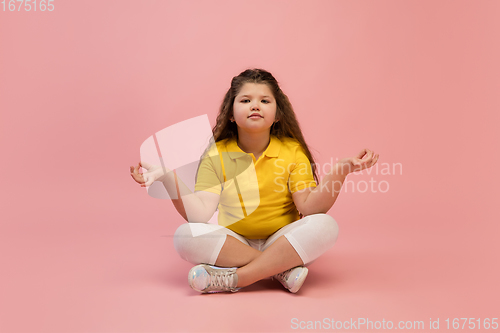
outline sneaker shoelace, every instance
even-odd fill
[[[233,280],[234,272],[226,271],[222,271],[216,271],[211,274],[211,286],[215,287],[215,288],[224,290],[225,291],[232,291],[236,289],[235,287],[230,287],[233,282]]]
[[[291,269],[289,269],[283,272],[277,274],[274,276],[278,279],[285,280],[285,282],[288,277],[289,272],[290,273],[293,268]]]

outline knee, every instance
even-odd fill
[[[315,215],[310,215],[311,221],[315,226],[315,230],[321,231],[324,237],[329,238],[331,243],[333,243],[337,241],[339,231],[339,227],[337,223],[334,218],[327,214],[313,214]]]
[[[184,223],[178,227],[174,234],[174,246],[177,253],[185,260],[194,264],[205,263],[211,263],[215,261],[212,257],[215,250],[220,242],[225,240],[225,234],[217,233],[217,229],[224,229],[223,227],[216,225],[208,225],[201,223]]]
[[[183,256],[182,255],[186,250],[187,244],[193,237],[189,223],[182,223],[176,230],[173,237],[174,247],[179,255]]]

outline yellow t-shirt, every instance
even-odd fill
[[[310,162],[306,156],[299,142],[291,138],[279,138],[271,136],[269,145],[257,161],[253,154],[247,154],[239,148],[235,139],[227,139],[218,142],[209,149],[200,162],[196,180],[195,191],[206,191],[220,194],[218,223],[249,239],[265,239],[282,227],[299,219],[299,214],[292,198],[293,193],[309,187],[317,187],[313,176]]]

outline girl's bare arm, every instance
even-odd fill
[[[367,149],[363,149],[356,157],[345,158],[337,162],[330,172],[324,176],[319,186],[313,188],[309,188],[293,193],[292,197],[297,208],[304,216],[321,213],[326,213],[334,204],[339,194],[345,179],[349,173],[359,171],[374,166],[378,160],[379,155]]]

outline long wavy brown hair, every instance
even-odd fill
[[[270,72],[261,69],[252,69],[248,69],[233,78],[231,82],[231,86],[227,92],[220,107],[216,121],[216,125],[212,129],[213,135],[213,139],[217,142],[225,139],[238,138],[237,126],[235,122],[229,121],[233,115],[233,106],[235,98],[238,94],[245,83],[266,84],[272,92],[277,104],[276,113],[276,117],[279,121],[273,124],[269,133],[279,138],[288,137],[297,140],[304,150],[306,155],[311,163],[314,178],[319,185],[319,183],[316,165],[312,155],[305,141],[298,122],[296,118],[295,113],[287,95],[281,90],[277,81]]]

